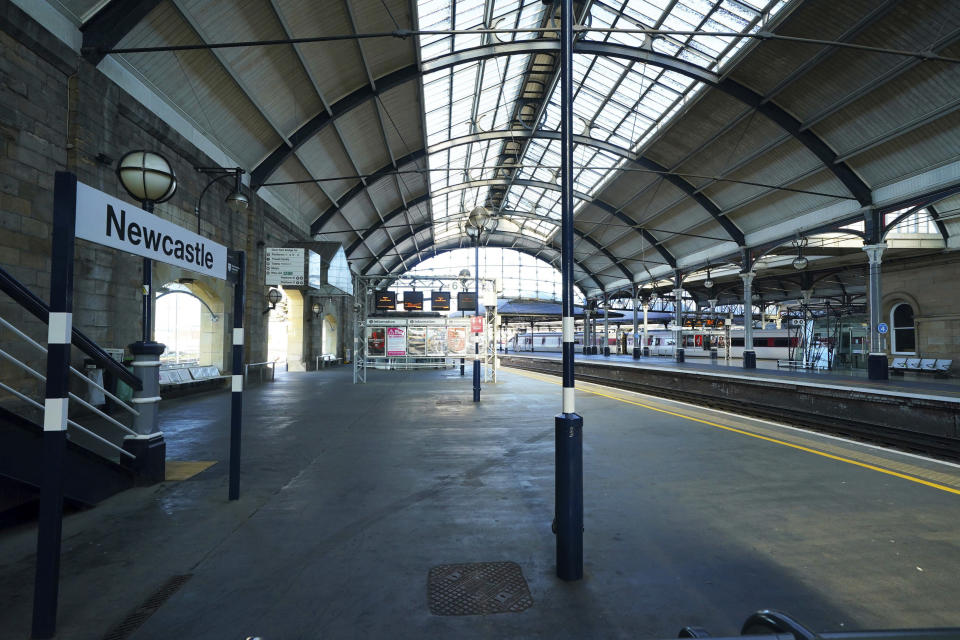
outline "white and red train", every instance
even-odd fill
[[[744,348],[744,338],[742,329],[736,329],[730,332],[686,329],[681,334],[686,357],[710,357],[710,347],[716,347],[720,358],[726,357],[728,338],[730,358],[741,358]],[[785,360],[790,358],[791,347],[797,347],[798,336],[791,336],[787,329],[755,329],[753,333],[753,345],[758,359]],[[518,333],[506,343],[510,352],[561,352],[561,334],[557,332]],[[647,331],[647,344],[653,356],[673,356],[676,346],[676,335],[674,331],[659,329]],[[575,334],[575,352],[582,352],[584,344],[582,331]],[[626,353],[632,354],[634,343],[632,334],[626,333]],[[608,337],[607,341],[612,353],[617,353],[618,338]],[[602,349],[604,336],[596,334],[594,344]]]

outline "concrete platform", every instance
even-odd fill
[[[684,625],[703,625],[716,635],[735,634],[749,612],[766,607],[783,609],[816,630],[960,625],[956,576],[960,570],[960,467],[606,387],[581,385],[576,401],[585,421],[585,580],[572,584],[554,578],[553,493],[553,420],[561,396],[556,378],[502,369],[498,385],[485,385],[480,405],[471,402],[471,380],[455,371],[369,372],[369,384],[352,386],[346,366],[318,372],[287,374],[247,392],[241,500],[227,502],[227,393],[164,401],[162,415],[171,460],[219,461],[188,480],[128,491],[65,521],[58,638],[99,639],[173,576],[191,576],[130,638],[143,639],[304,638],[671,638]],[[516,561],[529,585],[534,605],[521,613],[451,617],[430,615],[426,595],[427,573],[441,563]],[[34,528],[0,532],[0,637],[27,638],[32,594]]]

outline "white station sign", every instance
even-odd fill
[[[76,237],[155,260],[221,279],[227,279],[227,248],[219,244],[87,185],[77,182]]]
[[[266,285],[303,286],[305,282],[305,248],[271,248],[267,247],[266,252]]]

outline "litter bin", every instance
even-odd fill
[[[88,358],[84,360],[84,366],[85,374],[87,378],[101,387],[104,387],[104,382],[103,369],[97,366],[97,363],[92,359]],[[91,385],[87,385],[87,401],[91,404],[98,407],[103,406],[107,399],[101,390]]]

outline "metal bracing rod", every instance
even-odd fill
[[[70,371],[87,384],[97,389],[135,416],[139,416],[139,412],[114,395],[106,389],[86,376],[71,365]],[[0,323],[40,351],[46,355],[48,349],[34,340],[0,316]]]
[[[413,36],[448,35],[517,34],[555,32],[556,28],[519,28],[515,29],[479,29],[417,30],[398,29],[390,31],[279,39],[148,47],[103,48],[99,47],[83,47],[81,52],[84,56],[98,55],[206,50],[214,50],[230,48],[288,45],[382,38],[394,38],[405,39]],[[925,61],[935,61],[959,64],[960,58],[937,55],[926,51],[917,51],[864,45],[847,42],[789,36],[763,31],[748,33],[735,31],[723,32],[714,31],[577,27],[576,32],[616,33],[657,36],[680,36],[722,38],[738,38],[781,41],[820,46],[826,46],[915,58]]]

